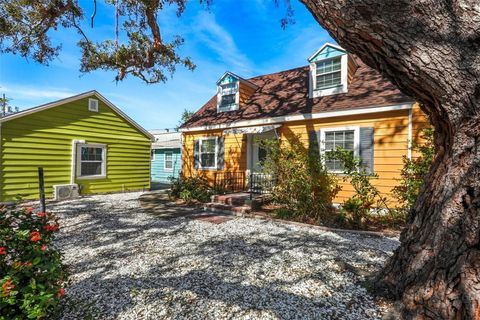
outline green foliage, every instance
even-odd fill
[[[174,199],[181,199],[188,203],[192,202],[195,200],[201,202],[209,202],[212,195],[214,194],[213,189],[209,184],[207,180],[201,177],[185,177],[181,176],[178,178],[171,178],[171,187],[169,192],[169,196]]]
[[[182,113],[181,118],[179,122],[178,127],[179,127],[185,123],[193,116],[195,112],[193,111],[187,110],[189,109],[184,109]]]
[[[288,213],[292,218],[303,221],[312,220],[316,222],[322,222],[329,218],[332,211],[332,202],[339,189],[335,176],[328,174],[317,152],[310,152],[306,149],[301,141],[299,136],[290,139],[290,143],[284,144],[277,140],[265,140],[261,142],[267,153],[267,157],[263,164],[264,172],[275,177],[276,183],[272,190],[272,195],[273,201],[283,206],[285,211],[280,212],[280,216]]]
[[[356,192],[352,197],[344,201],[341,210],[343,212],[345,219],[352,227],[363,228],[370,216],[372,209],[377,209],[388,208],[385,197],[382,196],[376,187],[372,184],[372,180],[378,178],[378,174],[369,174],[366,169],[362,164],[360,159],[354,156],[352,152],[338,147],[335,151],[328,153],[327,157],[330,159],[336,159],[341,161],[343,168],[343,177],[344,181],[349,181]]]
[[[42,319],[53,315],[59,308],[60,299],[64,293],[63,286],[67,278],[66,269],[61,263],[61,256],[58,250],[52,244],[54,234],[58,229],[58,222],[54,215],[39,212],[35,214],[31,208],[9,210],[0,208],[0,319]]]
[[[412,143],[412,151],[418,152],[419,156],[416,158],[408,159],[405,155],[403,158],[403,168],[401,172],[400,184],[392,189],[392,191],[395,197],[399,202],[401,204],[399,210],[407,211],[414,205],[421,188],[423,185],[425,177],[429,171],[432,162],[436,151],[433,141],[433,128],[427,128],[422,131],[422,143],[416,142]]]

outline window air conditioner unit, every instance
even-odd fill
[[[79,196],[78,188],[78,184],[68,184],[64,185],[53,185],[54,192],[53,196],[55,201],[56,201],[75,198]]]

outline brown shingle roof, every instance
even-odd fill
[[[234,111],[217,113],[216,96],[213,97],[184,124],[181,128],[187,128],[217,124],[231,123],[237,121],[276,117],[280,116],[304,114],[346,110],[354,110],[359,108],[394,105],[413,100],[402,93],[389,81],[382,76],[375,70],[367,66],[358,59],[356,59],[358,66],[351,83],[349,84],[347,93],[309,99],[309,70],[308,66],[255,77],[247,80],[260,87],[246,103],[240,106],[239,110]]]

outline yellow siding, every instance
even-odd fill
[[[402,157],[408,153],[408,126],[409,110],[404,110],[361,115],[354,115],[343,117],[292,122],[286,122],[277,130],[282,140],[286,142],[293,141],[296,136],[300,135],[300,141],[308,147],[308,131],[318,131],[323,128],[357,126],[374,128],[374,170],[380,177],[374,181],[380,192],[391,199],[391,189],[398,184],[397,180],[403,165]],[[242,171],[247,169],[247,144],[246,137],[225,135],[225,171]],[[183,134],[184,136],[183,157],[184,155],[183,171],[186,176],[200,174],[208,178],[213,177],[213,171],[198,171],[194,169],[193,156],[194,139],[211,135],[218,136],[222,134],[222,130]],[[417,132],[428,124],[424,115],[416,104],[412,113],[412,139],[418,139]],[[350,184],[340,179],[342,190],[334,201],[339,203],[353,195],[353,190]]]
[[[33,199],[38,198],[38,187],[37,168],[43,166],[47,198],[52,196],[53,185],[60,184],[69,184],[72,170],[72,140],[84,140],[88,143],[95,143],[106,144],[106,171],[107,177],[103,179],[83,179],[75,181],[82,187],[82,194],[92,193],[115,192],[130,190],[148,189],[150,184],[150,139],[117,114],[99,99],[99,112],[88,112],[88,98],[86,98],[7,121],[1,124],[0,159],[0,201],[13,200],[18,196],[24,199]]]

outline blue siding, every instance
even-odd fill
[[[312,62],[335,57],[344,55],[347,52],[339,50],[335,48],[331,47],[327,45],[326,47],[310,60],[310,62]]]
[[[166,183],[170,182],[169,177],[178,177],[180,172],[181,166],[181,157],[180,148],[169,148],[165,149],[154,149],[155,157],[153,161],[151,161],[151,180],[154,182],[159,182]],[[172,152],[173,162],[173,169],[168,171],[165,170],[165,152]]]

